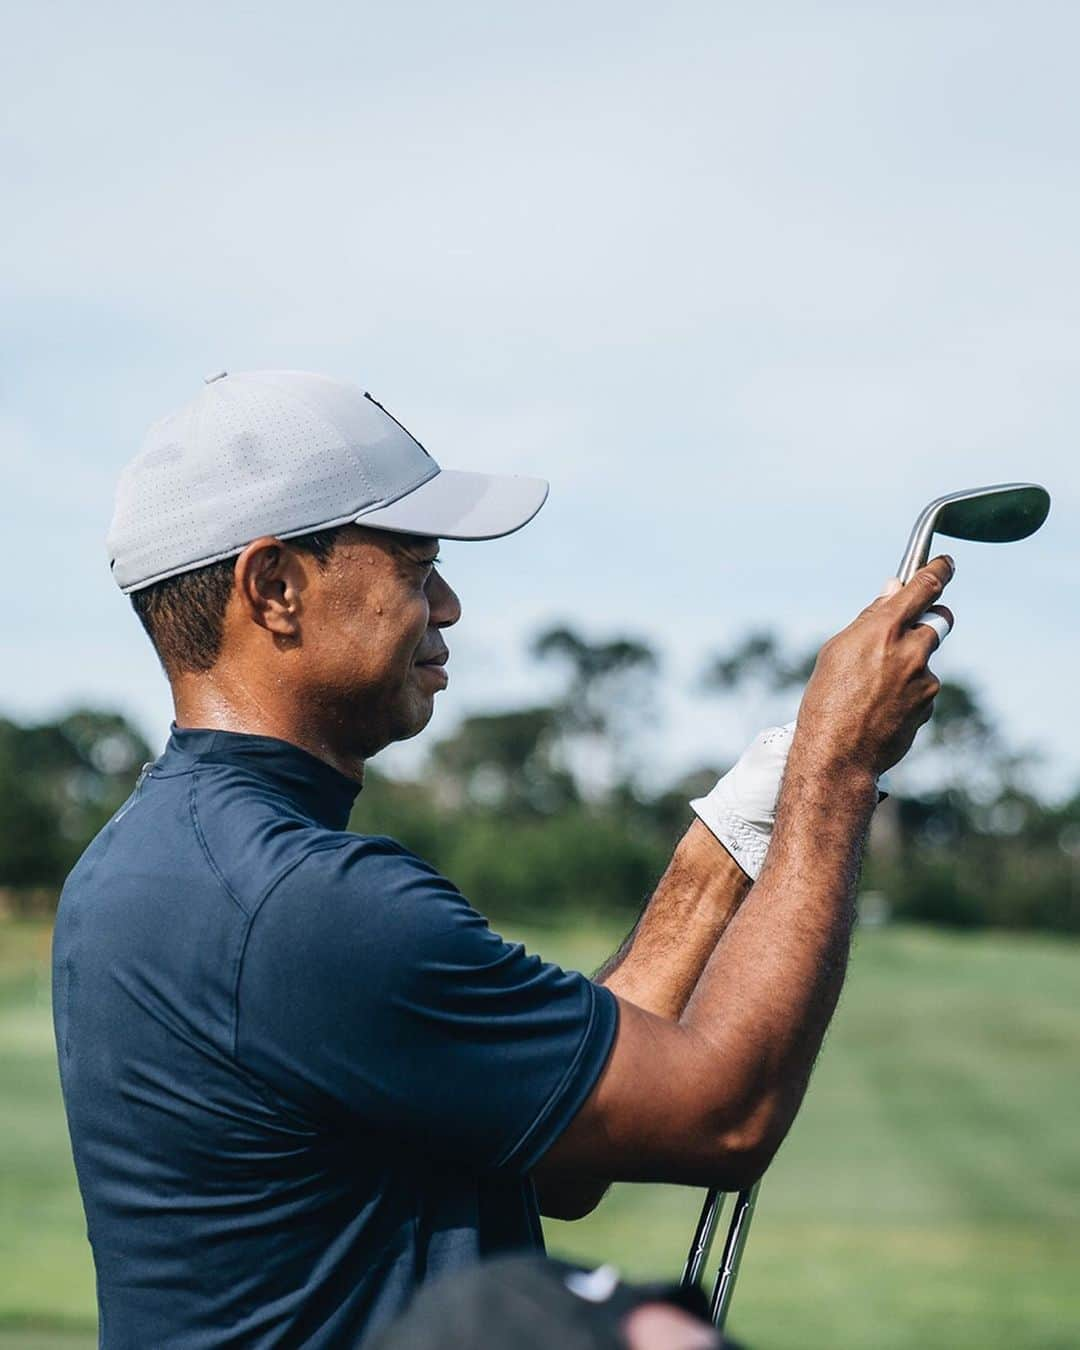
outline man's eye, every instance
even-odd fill
[[[402,554],[406,561],[416,567],[423,570],[428,570],[442,562],[441,558],[437,555],[433,557],[419,557],[407,554]]]

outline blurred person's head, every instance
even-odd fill
[[[550,1350],[720,1350],[720,1336],[708,1323],[702,1291],[670,1285],[624,1284],[611,1266],[590,1270],[535,1255],[503,1257],[450,1275],[422,1288],[401,1318],[372,1339],[371,1350]]]
[[[519,529],[540,508],[548,488],[539,480],[447,471],[376,401],[356,388],[303,372],[271,371],[212,377],[193,404],[153,426],[140,453],[122,474],[109,539],[112,569],[151,638],[171,685],[179,722],[273,735],[295,741],[357,777],[366,759],[390,743],[416,735],[432,716],[435,694],[447,685],[445,631],[461,617],[459,600],[435,567],[439,538],[488,539]]]

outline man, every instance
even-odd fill
[[[613,1179],[742,1187],[764,1171],[795,1115],[843,979],[860,854],[882,772],[906,752],[939,687],[926,665],[938,636],[918,620],[952,575],[950,560],[937,559],[902,590],[880,598],[823,648],[802,704],[771,829],[784,754],[756,747],[741,771],[769,800],[745,810],[737,774],[704,800],[631,937],[595,982],[544,963],[498,937],[449,882],[395,841],[344,830],[367,760],[388,744],[420,732],[447,682],[445,631],[460,619],[460,602],[437,570],[437,538],[490,538],[523,526],[544,501],[546,483],[446,471],[368,394],[296,371],[215,376],[190,407],[156,425],[121,480],[109,542],[115,580],[131,597],[169,677],[177,719],[167,748],[74,869],[61,899],[54,945],[54,1012],[63,1088],[97,1276],[104,1347],[351,1346],[395,1316],[417,1283],[493,1254],[541,1246],[538,1209],[568,1218],[589,1212]]]

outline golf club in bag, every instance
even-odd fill
[[[904,585],[928,562],[935,533],[955,538],[994,543],[1013,542],[1027,537],[1039,529],[1049,514],[1050,497],[1045,488],[1034,484],[1012,483],[957,492],[932,500],[917,517],[896,575]],[[710,1319],[721,1331],[725,1324],[761,1181],[737,1194],[710,1300]],[[708,1191],[690,1246],[682,1278],[683,1286],[701,1284],[725,1200],[725,1192],[714,1189]]]

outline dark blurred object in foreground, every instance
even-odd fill
[[[666,1284],[632,1285],[623,1283],[610,1265],[591,1270],[533,1255],[506,1257],[448,1276],[421,1289],[404,1315],[368,1342],[369,1350],[540,1350],[719,1350],[721,1339],[707,1321],[707,1305],[701,1291]],[[729,1338],[725,1350],[739,1350]]]

